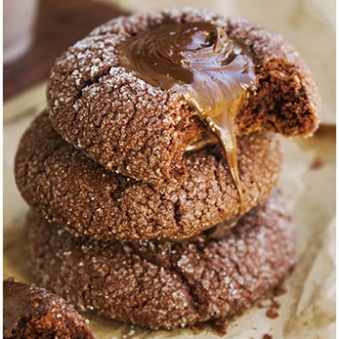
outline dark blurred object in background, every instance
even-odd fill
[[[66,48],[87,34],[92,29],[98,25],[114,17],[124,14],[122,10],[109,4],[88,0],[43,0],[38,3],[36,23],[34,28],[33,41],[27,52],[18,59],[4,66],[4,100],[42,81],[47,79],[49,71],[55,60]],[[20,3],[26,3],[26,1],[19,0]],[[4,21],[9,20],[9,15]],[[5,1],[12,2],[14,0],[6,0]],[[6,15],[6,9],[3,14]]]
[[[37,9],[38,0],[27,0],[23,1],[19,0],[4,0],[4,8],[3,6],[4,14],[4,52],[3,57],[4,63],[8,63],[17,59],[25,53],[32,43],[33,35],[33,27]]]

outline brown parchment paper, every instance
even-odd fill
[[[296,268],[284,285],[288,292],[276,299],[281,305],[278,318],[270,320],[265,314],[268,308],[255,306],[238,318],[232,321],[224,338],[262,338],[264,334],[273,335],[273,338],[335,338],[335,127],[322,127],[312,139],[305,140],[295,139],[283,139],[285,161],[279,186],[287,197],[297,230],[298,251]],[[18,193],[14,180],[13,169],[13,162],[19,138],[32,119],[32,116],[21,116],[4,125],[4,276],[27,282],[35,282],[27,265],[27,257],[24,250],[25,239],[21,237],[21,227],[28,208]],[[90,326],[97,338],[103,339],[128,337],[139,338],[220,338],[209,329],[192,331],[185,330],[149,332],[134,328],[129,328],[121,324],[86,313],[85,316],[90,320]],[[20,101],[15,104],[19,111]]]

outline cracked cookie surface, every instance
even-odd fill
[[[256,94],[250,96],[247,103],[239,113],[236,119],[238,134],[242,135],[261,130],[267,130],[281,133],[288,136],[312,134],[318,124],[319,97],[309,71],[295,50],[278,35],[269,32],[262,28],[241,19],[227,19],[209,11],[188,9],[168,10],[152,13],[138,13],[128,17],[117,18],[95,29],[86,37],[67,50],[56,62],[51,72],[48,87],[48,109],[53,126],[69,142],[108,169],[116,170],[129,177],[158,185],[168,181],[181,181],[189,174],[185,171],[184,156],[184,149],[191,137],[204,128],[197,117],[197,113],[189,107],[186,100],[176,92],[153,87],[119,65],[116,48],[120,42],[141,31],[159,24],[168,17],[179,22],[207,21],[224,29],[230,38],[245,48],[252,58],[255,65],[256,81]]]
[[[294,229],[289,216],[284,207],[284,202],[279,193],[274,192],[267,202],[243,216],[235,227],[219,240],[213,240],[202,235],[200,241],[189,243],[175,243],[150,241],[139,244],[122,243],[115,241],[99,241],[84,237],[73,237],[65,229],[48,223],[40,216],[33,212],[29,213],[25,229],[33,271],[48,287],[80,307],[90,310],[111,318],[150,328],[165,328],[184,327],[207,322],[213,325],[220,326],[232,317],[239,314],[281,282],[294,265],[295,236]]]
[[[276,184],[281,166],[281,156],[279,142],[269,134],[255,134],[239,139],[239,168],[243,191],[242,211],[237,189],[220,150],[217,146],[185,155],[184,165],[188,174],[180,186],[168,184],[163,191],[146,183],[133,180],[106,170],[66,142],[54,130],[45,111],[34,121],[21,140],[16,157],[15,170],[16,181],[20,192],[29,205],[50,221],[62,225],[72,232],[81,235],[86,235],[99,239],[113,239],[135,241],[150,239],[166,239],[177,240],[188,239],[211,227],[224,221],[228,221],[253,208],[266,199]]]
[[[64,338],[95,339],[90,332],[85,320],[76,310],[72,305],[67,304],[65,300],[51,292],[41,288],[12,280],[6,280],[3,282],[4,304],[4,325],[3,334],[5,339],[26,338]]]

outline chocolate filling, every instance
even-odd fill
[[[237,187],[241,199],[242,197],[238,167],[235,117],[244,103],[250,89],[254,86],[255,76],[253,63],[249,56],[236,44],[228,38],[223,30],[207,22],[199,22],[177,23],[166,19],[162,24],[134,36],[122,42],[118,47],[118,52],[121,65],[127,69],[135,72],[137,76],[154,86],[175,91],[182,94],[197,112],[199,117],[207,127],[208,132],[203,132],[187,145],[186,151],[196,150],[216,140],[222,145],[234,182]]]

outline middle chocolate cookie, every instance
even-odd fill
[[[16,158],[15,173],[18,187],[23,197],[32,208],[39,212],[49,221],[64,225],[72,233],[91,236],[96,239],[113,239],[135,241],[154,239],[166,239],[178,241],[191,238],[205,230],[224,221],[230,221],[229,228],[233,225],[231,221],[264,201],[276,184],[281,166],[281,154],[278,141],[269,134],[254,134],[239,139],[239,169],[243,193],[242,204],[238,192],[219,146],[215,146],[185,155],[184,162],[189,176],[179,185],[169,185],[161,189],[146,183],[133,180],[105,169],[66,142],[54,130],[45,111],[34,121],[21,140]]]

